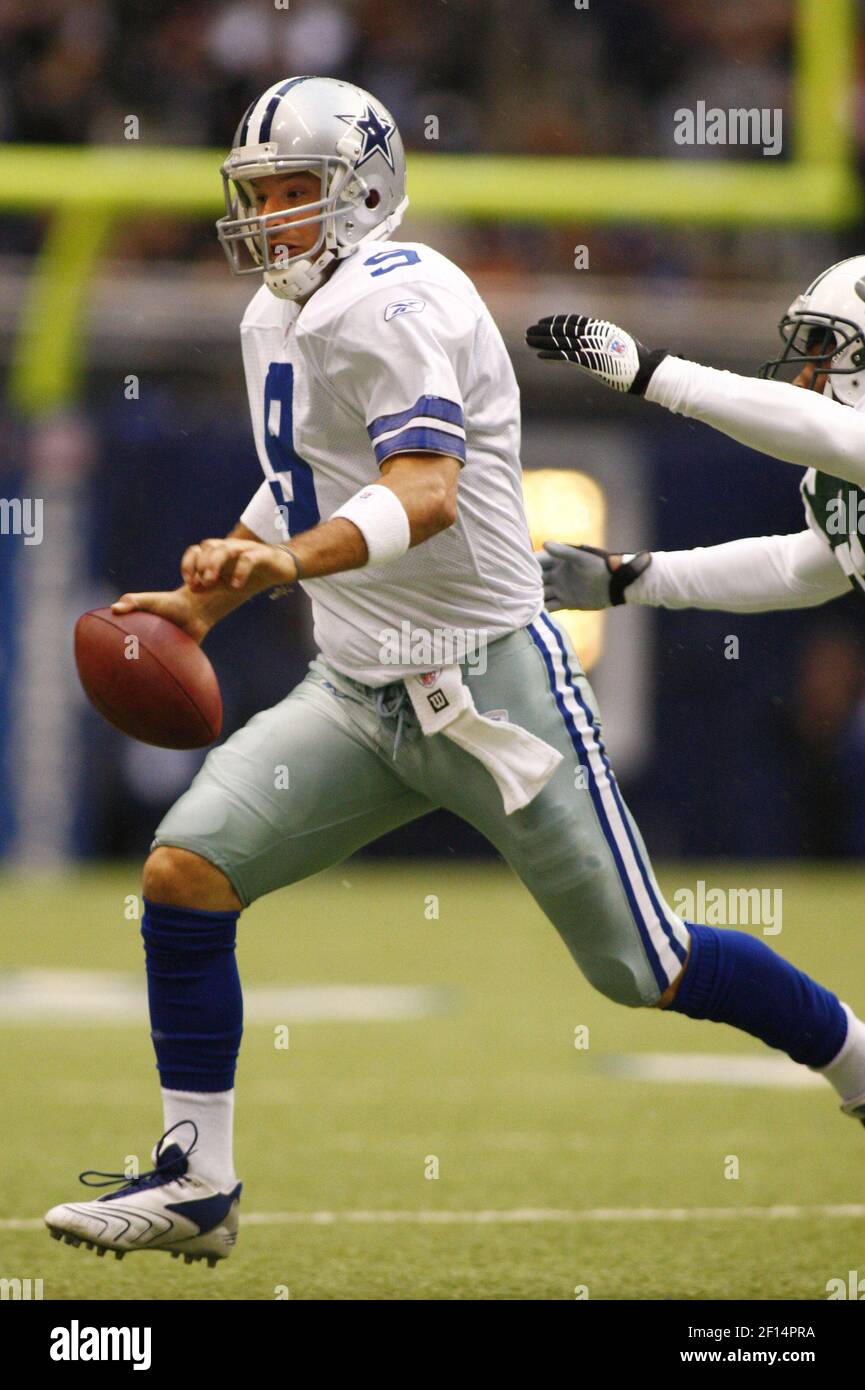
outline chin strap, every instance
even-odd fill
[[[405,212],[409,205],[409,197],[405,195],[394,211],[380,224],[361,241],[380,240],[385,239],[401,222]],[[362,244],[358,241],[357,245]]]
[[[273,294],[281,299],[294,300],[314,291],[321,285],[325,270],[336,259],[334,251],[326,250],[313,263],[304,258],[283,270],[272,269],[264,271],[264,280]]]
[[[313,263],[305,258],[282,270],[274,268],[264,271],[264,280],[273,294],[279,298],[294,300],[312,292],[320,287],[326,269],[335,260],[342,260],[353,254],[365,244],[386,239],[400,223],[410,200],[405,196],[391,214],[357,242],[341,246],[328,246]],[[332,233],[328,233],[328,241],[332,240]]]

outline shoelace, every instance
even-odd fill
[[[377,714],[380,720],[384,721],[396,717],[396,727],[392,760],[396,759],[402,736],[408,698],[408,693],[404,682],[394,685],[377,688],[374,693]]]
[[[194,1150],[198,1137],[197,1125],[191,1120],[181,1120],[164,1133],[158,1142],[155,1153],[155,1167],[131,1180],[126,1173],[111,1173],[98,1170],[85,1170],[79,1174],[79,1180],[84,1185],[96,1188],[112,1186],[117,1183],[123,1184],[122,1191],[137,1191],[162,1183],[167,1179],[182,1178],[186,1172],[189,1156]],[[184,1152],[177,1143],[169,1147],[178,1149],[178,1157],[170,1158],[163,1162],[163,1145],[170,1134],[179,1127],[186,1124],[191,1125],[194,1132],[191,1144]],[[91,1181],[92,1178],[101,1178],[105,1181]]]

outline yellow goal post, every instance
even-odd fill
[[[861,212],[861,190],[855,167],[852,130],[857,0],[794,0],[794,139],[791,159],[764,158],[747,162],[630,158],[486,156],[416,153],[409,156],[409,185],[413,211],[453,219],[480,219],[564,225],[643,223],[684,226],[768,226],[836,228],[851,224]],[[131,142],[120,146],[78,148],[0,145],[0,212],[42,214],[51,218],[42,246],[35,260],[17,330],[9,383],[10,403],[25,416],[38,416],[76,400],[80,392],[84,359],[84,311],[88,283],[115,222],[141,212],[213,217],[221,211],[221,183],[218,172],[224,151],[140,147]]]

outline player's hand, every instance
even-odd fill
[[[543,572],[545,603],[549,610],[564,609],[596,610],[624,604],[626,588],[651,564],[651,554],[647,551],[631,554],[614,554],[592,546],[575,546],[549,541],[538,557]]]
[[[201,592],[222,584],[233,590],[243,590],[251,594],[278,585],[293,583],[297,577],[297,568],[291,555],[285,550],[262,542],[227,538],[213,538],[189,547],[184,554],[181,564],[181,573],[186,584],[195,592]]]
[[[559,314],[542,319],[527,330],[526,342],[542,359],[572,361],[597,380],[613,389],[643,396],[656,366],[669,354],[667,350],[650,351],[632,335],[609,321],[576,314]]]
[[[203,612],[200,600],[185,586],[174,591],[161,591],[124,594],[112,604],[112,612],[119,614],[135,611],[150,612],[166,619],[185,631],[197,642],[201,642],[213,624]]]

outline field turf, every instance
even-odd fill
[[[551,926],[504,865],[351,863],[258,902],[240,922],[239,962],[247,987],[370,986],[373,1017],[334,1019],[333,994],[317,1020],[264,1015],[247,1023],[238,1081],[236,1161],[244,1186],[240,1240],[231,1258],[213,1271],[153,1253],[117,1261],[53,1242],[38,1222],[48,1205],[88,1195],[76,1180],[81,1168],[120,1169],[129,1153],[149,1167],[149,1149],[161,1133],[158,1085],[147,1026],[37,1012],[25,1020],[7,1013],[23,970],[106,971],[135,975],[143,993],[139,923],[126,917],[127,896],[138,893],[138,866],[47,876],[0,875],[0,1020],[4,1178],[0,1200],[0,1277],[42,1278],[45,1299],[573,1299],[579,1287],[592,1299],[825,1299],[827,1281],[865,1268],[865,1130],[840,1115],[830,1089],[771,1086],[639,1079],[626,1072],[645,1053],[770,1058],[769,1049],[727,1028],[613,1005],[587,987]],[[665,868],[660,877],[668,896],[702,878],[710,884],[783,888],[783,931],[768,942],[865,1013],[862,876],[855,868],[725,864]],[[417,1017],[375,1017],[382,986],[433,987]],[[575,1028],[588,1026],[589,1047],[575,1047]],[[282,1022],[289,1024],[288,1048],[276,1046]]]

